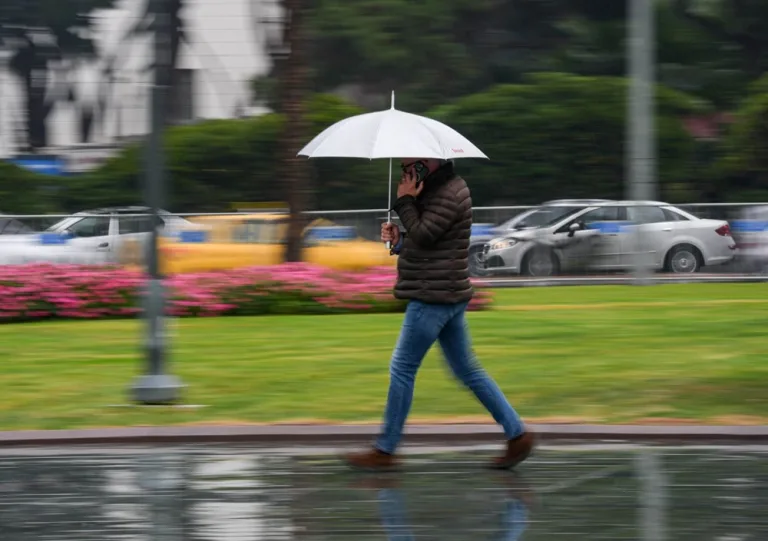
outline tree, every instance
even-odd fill
[[[428,115],[446,122],[478,144],[492,158],[488,162],[476,160],[458,161],[459,170],[471,180],[475,205],[539,203],[542,198],[577,197],[623,197],[626,80],[620,78],[575,76],[571,74],[535,74],[518,84],[497,86],[434,109]],[[288,194],[286,159],[295,159],[296,152],[309,138],[297,139],[286,157],[287,115],[269,114],[244,120],[219,120],[168,128],[166,138],[169,171],[175,185],[168,207],[176,212],[227,211],[233,201],[275,201]],[[697,160],[698,144],[684,128],[681,118],[709,111],[707,103],[660,86],[657,90],[657,103],[661,190],[664,197],[675,201],[699,198],[710,179]],[[325,210],[385,207],[387,163],[383,160],[324,159],[315,160],[297,159],[311,176],[318,208]],[[97,171],[68,180],[67,208],[74,211],[109,204],[135,204],[139,199],[140,147],[132,147]],[[337,121],[364,111],[333,95],[316,95],[301,106],[309,133],[317,133]]]
[[[720,200],[733,201],[768,201],[768,77],[765,77],[753,86],[755,93],[746,99],[736,113],[735,120],[728,132],[718,170],[718,195]]]
[[[471,179],[475,204],[537,204],[544,198],[593,197],[621,199],[624,191],[625,129],[627,82],[624,78],[578,76],[570,74],[548,73],[531,75],[522,84],[494,86],[487,91],[463,98],[452,104],[434,110],[430,115],[451,125],[478,145],[490,157],[490,161],[460,161],[461,170]],[[696,142],[686,131],[681,121],[682,116],[707,110],[707,105],[691,97],[663,87],[656,87],[660,184],[663,197],[674,200],[679,199],[678,192],[690,193]]]
[[[566,23],[575,17],[598,21],[620,20],[624,15],[624,3],[612,0],[423,0],[416,2],[405,0],[317,0],[309,11],[307,20],[312,84],[313,91],[337,93],[366,108],[385,108],[391,90],[396,89],[401,108],[418,113],[455,98],[482,90],[493,84],[519,82],[525,73],[559,69],[557,54],[570,43],[572,30]],[[254,88],[259,99],[272,104],[278,96],[269,80],[276,78],[273,73],[254,82]],[[610,51],[616,51],[615,43],[610,43]]]
[[[47,92],[52,67],[63,60],[74,61],[79,59],[93,57],[95,53],[93,41],[88,35],[91,25],[91,12],[97,9],[104,9],[112,6],[114,0],[80,0],[75,4],[58,0],[0,0],[0,13],[4,45],[11,50],[10,68],[15,75],[21,79],[25,89],[25,105],[28,148],[32,150],[48,145],[46,121],[57,100],[75,98],[69,93],[51,97]]]
[[[55,212],[60,210],[57,205],[57,194],[50,188],[51,178],[31,172],[6,162],[0,161],[0,212],[8,214],[35,214]]]
[[[286,125],[284,115],[273,113],[252,118],[232,120],[212,120],[168,128],[164,136],[169,174],[175,187],[169,194],[169,208],[176,211],[190,212],[221,211],[231,210],[231,203],[239,201],[279,201],[286,197],[285,171],[281,160],[281,144]],[[136,144],[129,147],[95,171],[69,178],[62,202],[68,210],[75,211],[107,205],[132,205],[141,203],[141,178],[143,144]],[[309,162],[299,157],[314,175],[324,208],[349,208],[369,202],[369,194],[382,200],[386,194],[381,171],[371,174],[370,170],[380,168],[381,163],[372,164],[366,160],[318,160]],[[333,96],[321,95],[314,97],[303,106],[312,133],[317,133],[337,121],[362,111]]]
[[[728,106],[734,106],[746,95],[748,84],[762,76],[768,69],[768,3],[758,0],[665,0],[661,5],[669,11],[667,24],[675,26],[676,46],[670,48],[670,54],[683,54],[688,57],[683,65],[690,66],[686,73],[681,73],[681,78],[691,79],[691,74],[703,79],[700,84],[706,95],[718,103]],[[704,69],[704,77],[700,74]]]
[[[281,112],[285,120],[281,141],[281,173],[279,180],[285,184],[290,214],[285,255],[285,260],[290,262],[301,261],[304,228],[306,219],[304,213],[308,208],[311,192],[309,181],[309,170],[306,158],[297,156],[298,151],[308,142],[307,122],[305,116],[305,102],[309,84],[307,57],[306,28],[306,11],[305,0],[282,0],[284,18],[282,28],[282,49],[285,54],[278,64]]]

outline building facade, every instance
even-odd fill
[[[94,59],[72,58],[51,62],[46,84],[46,100],[53,106],[46,120],[48,143],[45,154],[76,155],[80,158],[63,158],[80,172],[97,165],[125,140],[140,137],[148,132],[150,124],[151,90],[154,38],[148,29],[147,0],[117,0],[113,9],[93,12],[92,37],[97,53]],[[185,35],[179,47],[174,87],[168,111],[175,123],[193,122],[200,119],[229,118],[258,114],[263,111],[251,106],[251,79],[269,70],[269,60],[265,50],[265,19],[274,18],[274,4],[269,0],[187,0],[180,14]],[[0,154],[7,159],[17,156],[25,144],[25,90],[21,80],[7,69],[7,59],[0,68]],[[88,128],[84,129],[84,118],[88,119]]]

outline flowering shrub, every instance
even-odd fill
[[[365,272],[341,272],[304,264],[284,264],[279,266],[261,267],[171,276],[166,281],[169,315],[178,316],[260,315],[267,314],[318,314],[364,312],[394,312],[404,310],[405,303],[392,298],[395,272],[392,268],[375,268]],[[0,266],[0,322],[13,322],[55,318],[95,319],[134,316],[141,312],[142,295],[147,278],[139,272],[112,266],[93,266],[34,264],[13,266]],[[483,309],[491,303],[490,291],[478,289],[469,310]]]

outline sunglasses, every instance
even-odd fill
[[[420,160],[418,161],[412,162],[408,164],[401,164],[401,168],[403,173],[409,173],[412,169],[416,169],[418,171],[427,168],[426,163]]]

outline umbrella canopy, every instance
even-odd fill
[[[441,159],[474,158],[489,159],[482,151],[455,130],[440,122],[429,118],[401,111],[395,109],[395,95],[393,91],[390,110],[356,115],[340,121],[327,128],[306,145],[297,155],[312,158],[365,158],[370,159],[389,158],[388,221],[391,221],[392,195],[392,160],[399,158],[424,158]]]
[[[436,120],[394,109],[394,96],[392,107],[388,110],[358,115],[337,122],[320,133],[297,154],[311,158],[432,158],[439,159],[480,158],[489,159],[486,155],[457,131]]]

